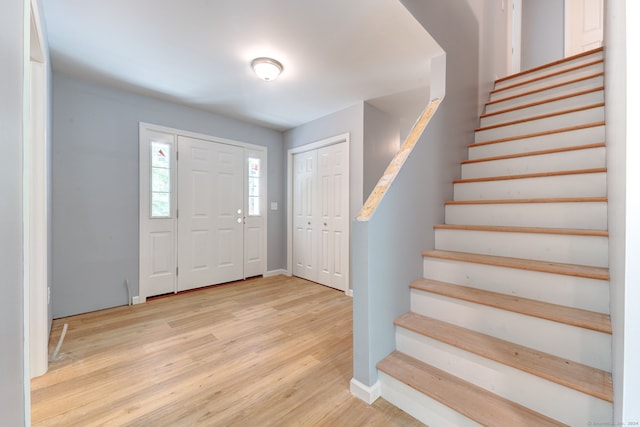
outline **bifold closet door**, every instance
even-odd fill
[[[243,148],[230,145],[180,136],[178,140],[179,165],[178,172],[178,291],[243,279],[244,161]]]
[[[349,182],[349,157],[347,144],[341,143],[293,155],[293,274],[300,277],[342,290],[346,290],[348,286],[349,240],[349,200],[348,196]]]

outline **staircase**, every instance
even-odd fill
[[[411,311],[396,320],[396,350],[378,364],[382,397],[431,426],[451,425],[526,426],[560,425],[581,426],[612,423],[611,334],[609,307],[607,208],[604,126],[603,50],[598,49],[497,81],[462,169],[461,179],[454,181],[454,200],[445,204],[445,224],[435,227],[435,250],[424,253],[424,278],[411,284]]]

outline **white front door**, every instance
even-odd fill
[[[316,174],[317,153],[316,150],[293,155],[293,258],[293,275],[313,281],[317,281],[317,264],[316,255],[317,245],[315,231],[318,221],[317,217]]]
[[[602,45],[604,33],[604,9],[603,0],[565,0],[565,56],[569,56],[600,47]]]
[[[187,137],[178,136],[179,163],[178,174],[178,291],[243,279],[243,236],[244,184],[243,149],[240,147]]]

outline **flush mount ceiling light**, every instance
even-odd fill
[[[278,61],[274,59],[265,57],[260,57],[251,61],[251,65],[254,71],[258,77],[266,81],[271,81],[276,79],[280,74],[283,70],[282,64]]]

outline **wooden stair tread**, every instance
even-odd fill
[[[576,198],[538,198],[516,199],[504,199],[482,200],[450,200],[445,202],[445,205],[466,205],[489,204],[510,204],[533,203],[599,203],[608,201],[608,197],[578,197]]]
[[[524,123],[564,115],[573,113],[597,108],[604,107],[604,102],[596,103],[555,112],[543,114],[539,115],[506,122],[496,124],[475,129],[475,132],[480,132]]]
[[[542,234],[567,235],[604,237],[608,237],[608,231],[604,230],[577,229],[555,228],[531,227],[501,226],[466,225],[445,224],[436,224],[433,229],[458,230],[480,231],[493,232],[510,232],[519,233]]]
[[[527,74],[533,73],[544,69],[553,67],[567,62],[594,54],[603,51],[603,47],[596,48],[573,55],[545,64],[532,68],[516,73],[497,79],[496,79],[495,83],[501,83],[510,79],[517,78]]]
[[[528,84],[541,81],[550,78],[558,76],[563,74],[567,74],[590,66],[599,64],[604,63],[604,59],[597,59],[592,61],[577,65],[578,66],[571,67],[546,74],[506,86],[493,90],[489,93],[493,94],[497,93],[511,89]]]
[[[522,97],[531,95],[545,91],[555,89],[564,86],[588,80],[595,78],[604,76],[604,72],[600,72],[570,80],[547,86],[529,91],[507,97],[489,101],[484,105],[486,106],[496,104],[501,102],[508,101]]]
[[[597,148],[603,148],[606,146],[604,142],[596,143],[573,146],[525,152],[512,154],[488,157],[465,160],[460,163],[463,164],[470,164],[479,163],[498,160],[502,160],[533,156],[551,154],[575,151]]]
[[[498,139],[473,143],[469,145],[469,149],[470,148],[493,144],[512,141],[517,140],[550,135],[578,130],[586,129],[605,125],[604,121],[597,122],[561,128],[526,134],[519,135]]]
[[[579,277],[590,278],[600,280],[609,280],[609,272],[607,268],[550,262],[498,256],[486,255],[462,252],[437,250],[433,250],[423,252],[423,256],[428,257],[497,266],[518,269]]]
[[[520,110],[550,103],[571,98],[596,92],[603,91],[605,86],[601,86],[595,88],[583,90],[564,95],[553,97],[538,101],[509,108],[503,110],[495,111],[490,113],[486,113],[480,116],[480,120],[481,119]]]
[[[572,361],[478,332],[435,319],[410,312],[397,319],[394,323],[398,326],[467,351],[559,384],[606,401],[612,402],[613,393],[612,378],[609,372]]]
[[[496,308],[579,327],[609,334],[611,333],[610,315],[545,302],[511,295],[493,292],[466,286],[452,284],[429,279],[420,279],[410,284],[411,288]]]
[[[456,184],[465,183],[482,182],[506,180],[518,179],[535,178],[557,176],[561,176],[581,174],[600,173],[606,173],[607,169],[605,168],[588,168],[590,169],[585,169],[561,171],[534,173],[514,175],[508,175],[488,177],[454,180],[453,183]]]
[[[510,426],[514,427],[539,426],[563,426],[564,424],[501,397],[486,390],[436,368],[400,352],[395,351],[377,364],[378,369],[439,402],[485,426],[497,427]]]

